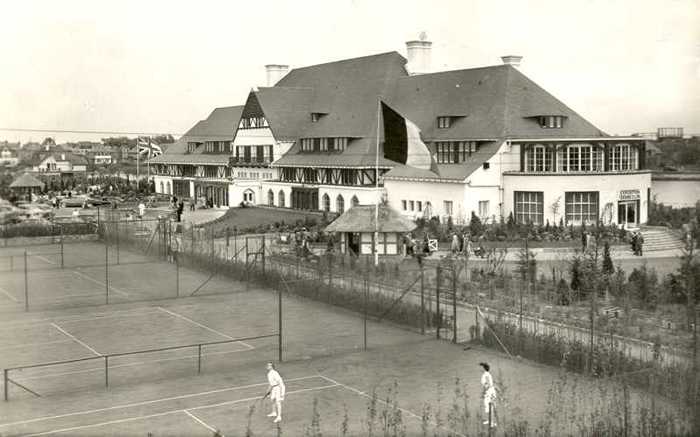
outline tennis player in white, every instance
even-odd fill
[[[484,371],[481,377],[481,383],[484,402],[485,416],[487,419],[482,423],[488,425],[489,423],[489,407],[491,406],[492,415],[491,426],[496,427],[496,412],[495,405],[497,393],[494,384],[493,379],[490,373],[490,367],[488,363],[482,362],[478,364],[485,370]]]
[[[282,418],[282,408],[281,403],[284,399],[285,391],[285,386],[282,378],[279,373],[275,369],[273,362],[267,362],[267,374],[268,382],[270,387],[268,392],[272,403],[272,412],[266,416],[271,417],[275,417],[274,423],[281,422]]]

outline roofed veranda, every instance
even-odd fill
[[[216,108],[206,119],[198,122],[164,154],[151,160],[157,192],[212,200],[216,207],[238,206],[242,202],[280,207],[341,213],[357,204],[373,204],[383,197],[406,217],[451,217],[456,224],[468,221],[472,211],[487,222],[512,213],[517,221],[538,224],[562,220],[568,224],[603,222],[634,228],[646,222],[652,174],[645,167],[645,144],[642,138],[609,136],[527,77],[512,62],[520,57],[506,56],[502,65],[428,73],[430,43],[424,40],[420,52],[409,41],[408,60],[396,51],[288,70],[283,65],[268,66],[268,86],[251,90],[244,105]]]

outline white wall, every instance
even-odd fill
[[[156,193],[166,194],[167,192],[166,187],[167,183],[170,183],[171,191],[172,193],[173,180],[171,177],[163,176],[153,176],[153,178],[155,185],[155,189]],[[161,191],[160,184],[162,181],[163,183],[163,188]],[[191,188],[193,188],[192,185]],[[190,192],[193,193],[193,191]]]
[[[693,207],[696,202],[700,201],[700,180],[662,180],[654,179],[652,182],[652,199],[659,203],[677,208],[686,207]]]
[[[599,191],[599,213],[602,214],[606,203],[613,203],[613,214],[612,221],[617,223],[617,204],[621,190],[639,190],[640,196],[640,223],[646,223],[648,203],[647,190],[651,185],[651,173],[615,174],[561,175],[504,175],[504,216],[514,212],[514,191],[532,191],[543,192],[544,220],[549,220],[551,224],[565,215],[565,191]],[[551,206],[560,196],[560,208],[555,218],[552,212]]]
[[[319,185],[319,209],[323,210],[323,195],[327,193],[330,198],[330,212],[338,212],[336,206],[336,200],[338,195],[342,195],[344,199],[344,211],[350,210],[352,204],[351,200],[353,196],[357,197],[360,205],[372,205],[381,200],[383,190],[380,186],[378,190],[373,187],[350,187],[330,185]]]
[[[444,206],[444,201],[453,201],[453,220],[458,220],[460,211],[468,214],[465,203],[465,185],[461,183],[417,182],[401,180],[385,180],[384,183],[388,198],[388,202],[391,207],[408,216],[415,217],[422,217],[424,212],[410,211],[403,211],[402,200],[407,200],[422,201],[424,209],[427,202],[431,202],[432,208],[432,216],[444,217],[445,213]]]

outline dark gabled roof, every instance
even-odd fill
[[[37,187],[44,188],[44,183],[40,181],[36,178],[28,173],[25,173],[19,177],[10,184],[10,188],[18,188]]]
[[[542,137],[583,136],[587,137],[604,135],[601,131],[529,79],[517,69],[508,65],[494,66],[411,76],[398,80],[395,92],[389,102],[401,114],[418,125],[422,132],[423,139],[427,141],[506,138],[535,136]],[[561,115],[567,118],[562,129],[542,129],[536,120],[529,119],[538,115]],[[436,126],[438,116],[453,116],[450,127],[442,130]]]
[[[375,232],[375,205],[357,205],[346,211],[325,228],[325,232]],[[399,232],[403,233],[413,231],[417,226],[415,223],[387,205],[379,205],[378,210],[378,226],[376,230],[379,232]]]
[[[405,67],[406,60],[395,51],[381,54],[316,65],[292,70],[272,88],[303,89],[303,98],[299,97],[294,101],[297,124],[293,139],[328,137],[346,137],[351,139],[346,150],[340,153],[325,154],[301,153],[299,141],[274,165],[285,166],[314,165],[366,167],[375,163],[377,116],[379,99],[392,93],[396,80],[407,75]],[[266,101],[263,97],[260,102],[267,118],[271,94]],[[270,116],[268,120],[273,133],[277,136],[276,125],[281,123]],[[326,113],[316,122],[311,122],[310,113]],[[381,157],[379,166],[392,166],[396,164]],[[283,102],[277,100],[276,105],[284,106]],[[277,98],[285,95],[281,92]]]
[[[479,144],[477,151],[471,155],[467,161],[459,164],[437,164],[434,169],[429,170],[416,168],[411,166],[401,165],[395,167],[384,175],[383,177],[387,179],[429,179],[464,182],[473,172],[479,168],[496,153],[502,141],[495,141]]]
[[[222,107],[214,109],[207,119],[199,121],[182,137],[187,137],[188,141],[196,142],[217,141],[228,141],[233,140],[235,130],[238,124],[243,106],[232,106],[228,107]]]
[[[149,163],[194,164],[217,164],[228,163],[229,154],[203,154],[204,148],[200,146],[193,153],[187,153],[187,142],[203,143],[207,141],[233,141],[235,130],[239,122],[243,106],[232,106],[214,109],[207,119],[199,121],[175,142],[169,145],[162,155],[150,159]],[[200,159],[196,156],[205,156]]]
[[[299,138],[310,119],[310,110],[314,92],[310,87],[268,87],[260,88],[257,92],[253,91],[263,109],[266,118],[276,140],[281,141],[294,141]]]

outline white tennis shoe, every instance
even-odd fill
[[[281,420],[281,416],[277,416],[275,420],[274,419],[273,423],[277,423],[281,422],[282,418]]]
[[[266,416],[269,417],[277,417],[277,414],[274,412],[270,413]]]

